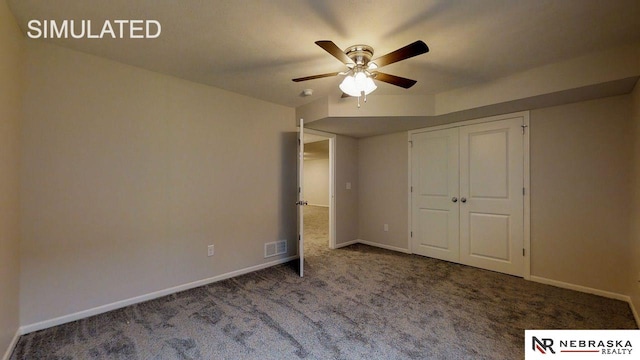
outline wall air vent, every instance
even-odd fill
[[[287,244],[286,240],[281,240],[283,241],[280,241],[265,243],[264,248],[265,253],[264,257],[266,258],[278,255],[285,254],[286,254],[287,250]]]

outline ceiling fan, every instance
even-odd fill
[[[366,102],[366,96],[377,88],[372,79],[384,82],[407,89],[413,86],[418,81],[385,73],[375,70],[381,67],[419,55],[428,52],[429,48],[424,42],[419,40],[378,58],[371,60],[374,52],[372,47],[367,45],[354,45],[349,47],[343,51],[336,44],[329,40],[321,40],[314,43],[319,46],[347,66],[348,70],[341,72],[334,72],[292,79],[294,82],[298,82],[341,75],[346,76],[339,88],[343,91],[342,97],[354,96],[358,98],[364,94]]]

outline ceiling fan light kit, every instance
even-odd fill
[[[343,94],[342,98],[350,96],[358,98],[358,107],[360,107],[360,97],[363,96],[366,103],[366,96],[377,89],[374,79],[407,89],[414,85],[417,81],[388,74],[374,71],[380,67],[403,60],[428,52],[430,50],[425,43],[421,41],[417,41],[397,50],[371,61],[374,52],[372,47],[367,45],[354,45],[343,51],[335,45],[332,41],[326,40],[322,40],[314,42],[319,46],[347,66],[348,70],[343,72],[339,72],[316,75],[293,79],[294,82],[306,81],[315,79],[340,75],[346,76],[339,86]]]
[[[360,97],[363,92],[365,96],[377,89],[377,87],[371,77],[363,71],[359,71],[354,74],[356,75],[348,74],[339,86],[342,91],[347,94],[354,97]]]

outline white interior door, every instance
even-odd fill
[[[297,189],[298,193],[296,205],[297,209],[298,239],[299,270],[300,277],[303,277],[304,273],[304,208],[305,202],[303,198],[304,191],[303,193],[304,174],[303,170],[304,162],[304,124],[303,119],[300,119],[298,135],[298,143],[297,166],[298,170],[297,183]]]
[[[412,221],[411,248],[413,253],[449,261],[459,262],[459,205],[458,134],[458,128],[412,134],[411,139],[412,143],[411,154],[411,186]]]
[[[523,277],[524,272],[523,185],[523,151],[522,118],[510,119],[460,127],[460,198],[459,202],[460,212],[460,260],[464,264]]]

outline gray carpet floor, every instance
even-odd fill
[[[328,250],[326,208],[309,207],[305,210],[307,249],[305,278],[298,277],[294,264],[285,264],[30,334],[21,337],[11,359],[375,359],[523,359],[524,329],[629,329],[637,327],[627,303],[530,282],[519,278],[423,257],[398,253],[362,245],[354,245],[336,250]]]

